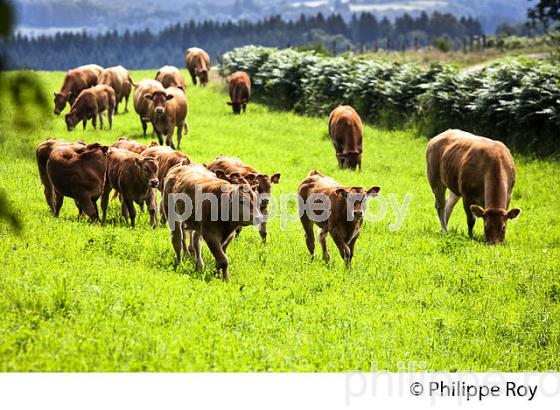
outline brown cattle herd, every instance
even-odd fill
[[[104,223],[111,194],[120,200],[122,217],[133,227],[136,220],[136,204],[149,211],[151,225],[156,228],[159,216],[168,223],[177,264],[186,256],[194,256],[196,269],[203,269],[201,241],[205,241],[215,259],[216,267],[225,280],[228,276],[227,247],[243,226],[258,225],[262,243],[267,241],[266,219],[272,186],[279,183],[280,173],[268,175],[236,158],[220,156],[207,165],[194,162],[179,150],[182,136],[187,134],[188,99],[185,79],[178,67],[164,66],[158,70],[155,79],[144,79],[135,83],[126,69],[121,66],[106,68],[91,64],[67,71],[60,90],[54,93],[54,114],[59,115],[69,103],[70,109],[64,118],[69,132],[81,121],[85,130],[88,119],[103,130],[106,112],[110,130],[119,105],[124,100],[126,112],[133,87],[133,106],[140,120],[144,137],[150,122],[159,141],[145,145],[122,136],[109,147],[98,143],[72,142],[49,138],[36,148],[36,158],[46,200],[53,215],[58,216],[65,197],[72,198],[78,209],[78,218],[85,214],[91,221]],[[483,218],[485,241],[491,245],[504,242],[507,221],[520,215],[519,208],[508,210],[515,181],[515,164],[508,148],[500,142],[456,130],[448,130],[433,138],[428,144],[426,154],[427,174],[441,226],[445,232],[454,206],[461,197],[467,217],[468,233],[472,237],[476,218]],[[330,235],[345,263],[350,266],[363,220],[365,200],[378,195],[380,187],[367,188],[344,185],[313,169],[298,187],[300,217],[308,250],[313,258],[315,247],[315,224],[320,228],[319,238],[324,260],[329,262],[326,236]],[[339,106],[332,111],[328,120],[328,130],[340,168],[355,170],[362,167],[363,127],[358,113],[351,106]],[[235,115],[245,111],[251,94],[251,80],[246,72],[235,72],[228,77],[230,104]],[[200,197],[215,196],[219,209],[240,209],[240,219],[226,214],[212,219],[211,201],[202,201],[199,218],[194,213],[179,221],[167,214],[171,208],[180,216],[185,212],[185,201],[172,202],[173,194],[184,194],[195,204]],[[185,55],[185,64],[194,85],[206,86],[209,80],[210,58],[203,49],[190,48]],[[328,199],[329,216],[320,220],[311,218],[305,204],[319,194]],[[101,197],[102,218],[98,214],[97,201]],[[160,191],[161,202],[156,201]],[[177,144],[172,140],[175,132]]]

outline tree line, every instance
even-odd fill
[[[110,31],[100,35],[94,35],[83,32],[73,33],[69,32],[33,37],[17,34],[0,44],[0,53],[7,58],[9,69],[24,69],[64,70],[86,63],[95,63],[105,66],[121,64],[131,69],[156,68],[166,64],[182,66],[185,49],[194,45],[206,49],[213,59],[234,48],[250,44],[281,48],[308,45],[320,45],[335,52],[383,48],[395,50],[430,45],[436,38],[444,38],[459,47],[465,38],[483,35],[479,21],[470,17],[457,17],[451,14],[436,12],[430,15],[425,12],[416,17],[406,14],[392,21],[385,17],[380,19],[369,13],[355,14],[349,22],[337,14],[326,16],[320,13],[314,16],[301,15],[297,20],[284,20],[278,15],[254,22],[247,21],[231,22],[206,21],[200,22],[190,21],[183,24],[172,25],[158,33],[152,33],[149,29],[123,32]]]

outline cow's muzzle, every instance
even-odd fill
[[[157,187],[159,184],[159,180],[157,179],[151,179],[149,183],[150,187],[153,188]]]

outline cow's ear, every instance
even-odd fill
[[[251,182],[255,180],[257,176],[255,173],[250,173],[245,176],[245,179],[249,182]]]
[[[381,188],[377,186],[374,186],[367,191],[367,195],[375,196],[379,193]]]
[[[149,100],[153,100],[153,95],[149,93],[144,96],[144,97]]]
[[[55,91],[54,90],[53,95],[56,97],[58,93]]]
[[[278,184],[280,179],[281,174],[277,173],[275,174],[273,174],[270,179],[271,179],[271,182],[275,184]]]
[[[171,94],[166,94],[166,101],[168,101],[174,98],[175,97]]]
[[[135,161],[136,165],[141,166],[142,166],[142,159],[137,157],[135,157]]]
[[[476,205],[471,205],[470,208],[471,211],[475,217],[479,218],[483,218],[484,214],[484,211],[480,206]]]
[[[220,169],[218,169],[215,171],[214,172],[218,178],[223,179],[224,179],[226,175],[224,171]]]
[[[521,212],[521,209],[517,208],[514,208],[510,210],[507,215],[508,218],[513,220],[514,219],[518,217]]]
[[[346,198],[348,193],[345,189],[341,188],[340,188],[335,191],[335,193],[336,195],[341,198]]]
[[[226,102],[227,105],[232,106],[233,105],[232,102],[228,102],[230,101]]]

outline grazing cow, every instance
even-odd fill
[[[318,225],[321,230],[319,234],[319,241],[322,248],[324,261],[329,262],[330,256],[327,247],[327,235],[330,234],[347,266],[350,267],[354,252],[355,243],[359,235],[363,219],[363,202],[369,196],[377,196],[380,188],[375,186],[366,191],[363,187],[350,187],[344,186],[331,178],[320,174],[316,171],[311,171],[308,177],[302,181],[297,192],[304,202],[300,202],[300,219],[304,229],[307,247],[312,257],[314,256],[315,246],[314,223]],[[314,212],[309,216],[310,203],[317,203],[316,198],[323,199],[324,211],[329,213],[318,215]]]
[[[112,118],[116,101],[115,100],[115,92],[110,86],[104,85],[98,85],[82,91],[72,106],[70,112],[66,114],[65,119],[68,131],[72,131],[81,120],[85,131],[87,119],[91,119],[93,128],[96,129],[97,117],[99,117],[100,125],[100,129],[103,129],[104,123],[104,112],[107,111],[109,124],[109,128],[112,129]]]
[[[251,92],[251,82],[247,73],[239,71],[230,75],[227,79],[229,83],[229,88],[230,102],[226,103],[232,107],[234,114],[240,114],[242,108],[244,113],[246,112],[246,108]]]
[[[186,83],[184,77],[178,68],[174,66],[162,66],[156,74],[155,80],[159,81],[162,84],[164,88],[174,87],[186,92]]]
[[[59,115],[64,109],[67,102],[72,105],[82,90],[97,85],[99,76],[103,70],[103,68],[97,65],[92,64],[90,65],[84,65],[68,71],[65,75],[61,88],[59,92],[54,92],[54,114]]]
[[[135,89],[133,97],[134,108],[140,118],[143,130],[143,135],[146,136],[147,130],[147,123],[150,122],[150,111],[152,103],[151,100],[145,98],[145,95],[154,93],[156,91],[164,91],[165,89],[159,81],[148,79],[144,79],[135,85]]]
[[[196,85],[197,83],[197,76],[199,79],[202,86],[205,86],[208,82],[208,75],[210,67],[210,57],[205,50],[198,48],[194,47],[188,49],[185,58],[185,64],[191,76],[193,84]]]
[[[41,182],[44,188],[44,193],[46,201],[53,215],[55,215],[55,204],[53,187],[48,177],[47,168],[47,163],[51,153],[56,148],[64,146],[69,146],[76,150],[86,146],[85,142],[81,141],[74,143],[52,138],[49,138],[37,146],[36,153],[36,158]]]
[[[131,227],[135,226],[136,211],[134,206],[134,202],[140,205],[146,202],[150,216],[150,222],[154,228],[157,224],[157,211],[155,190],[159,183],[157,176],[157,164],[153,158],[142,156],[133,152],[116,148],[111,148],[108,153],[107,176],[101,200],[102,218],[102,223],[104,223],[106,218],[106,212],[111,188],[118,192],[122,202],[121,204],[122,216],[128,221],[129,215]]]
[[[520,209],[515,208],[508,211],[513,187],[515,183],[516,173],[514,161],[509,150],[503,143],[458,130],[448,130],[435,137],[428,143],[426,155],[428,180],[435,197],[435,203],[442,229],[447,232],[448,221],[455,205],[462,196],[467,220],[469,237],[473,237],[473,230],[477,217],[484,219],[485,241],[489,244],[496,244],[504,242],[507,221],[516,218],[520,213]],[[445,195],[447,188],[451,192],[446,202]]]
[[[162,135],[166,135],[166,141],[167,145],[174,149],[173,134],[175,127],[177,127],[177,149],[179,149],[184,128],[185,136],[188,132],[188,127],[186,119],[188,107],[186,96],[179,88],[171,87],[164,90],[146,94],[145,98],[151,101],[150,112],[149,117],[158,138],[160,144],[163,145],[163,140]]]
[[[267,239],[266,219],[268,215],[268,206],[271,189],[272,184],[278,184],[281,174],[277,173],[270,176],[259,172],[254,168],[243,163],[240,159],[228,157],[218,156],[214,161],[208,164],[207,168],[212,171],[217,173],[221,170],[230,179],[234,178],[238,175],[254,186],[257,193],[261,211],[264,217],[264,219],[260,226],[260,233],[263,244]]]
[[[96,200],[102,195],[107,167],[107,154],[108,147],[96,143],[85,146],[62,145],[53,149],[47,163],[47,174],[53,190],[54,216],[58,217],[65,196],[74,199],[80,214],[85,213],[93,223],[98,221],[99,217]]]
[[[110,86],[114,89],[116,97],[115,114],[118,113],[118,105],[124,98],[125,102],[125,112],[128,112],[128,103],[132,86],[134,86],[134,82],[131,78],[129,73],[122,65],[117,66],[104,69],[99,77],[98,84],[104,84]]]
[[[361,169],[362,144],[363,132],[362,122],[357,112],[350,106],[339,106],[330,113],[329,120],[329,132],[332,143],[335,149],[338,162],[340,168],[349,168],[354,170],[358,167]]]
[[[111,145],[111,147],[116,148],[127,150],[135,153],[139,154],[146,150],[148,147],[145,145],[136,141],[128,139],[126,136],[121,136],[118,140]],[[152,144],[156,144],[153,141]]]
[[[204,267],[201,249],[201,238],[206,242],[216,261],[216,268],[221,272],[224,280],[228,280],[228,258],[225,253],[238,227],[261,223],[262,217],[256,203],[256,195],[251,189],[249,185],[235,185],[204,172],[200,172],[188,165],[175,167],[170,170],[164,183],[163,206],[171,233],[171,240],[176,256],[176,262],[180,264],[182,253],[188,254],[184,229],[194,231],[193,238],[194,251],[196,256],[196,269],[201,271]],[[179,200],[175,201],[171,194],[183,194],[187,196],[193,205],[193,212],[186,215],[184,220],[179,221],[175,216],[170,218],[168,206],[172,207],[175,215],[185,215],[185,200]]]

